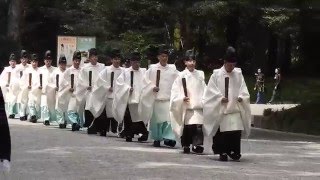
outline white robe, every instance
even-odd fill
[[[57,108],[58,106],[57,107],[58,99],[58,94],[60,87],[61,84],[63,80],[63,75],[65,71],[61,71],[61,69],[60,68],[56,68],[51,74],[49,78],[48,89],[50,88],[50,90],[54,90],[54,92],[52,92],[52,94],[55,98],[53,99],[55,100],[54,103],[55,106],[53,107]],[[59,78],[58,81],[58,83],[56,78],[56,76],[57,78],[57,74]],[[59,88],[57,92],[57,87]],[[61,111],[64,112],[66,111]],[[61,110],[60,108],[59,110]]]
[[[40,68],[36,68],[30,67],[31,68],[27,68],[23,74],[20,81],[20,86],[22,90],[23,91],[27,93],[28,98],[26,99],[25,98],[21,99],[21,103],[25,104],[28,103],[29,106],[35,106],[36,108],[40,107],[41,97],[42,91],[43,90],[39,89],[40,83]],[[31,87],[30,91],[28,88],[29,84],[29,76],[30,72],[32,74],[31,83]],[[27,102],[25,102],[25,100],[27,100]],[[37,109],[38,111],[41,109]]]
[[[143,77],[147,69],[143,68],[139,68],[139,70],[135,70],[131,67],[126,69],[125,69],[123,73],[117,78],[115,86],[115,92],[113,102],[113,116],[118,122],[122,122],[123,121],[127,105],[129,106],[129,110],[131,115],[132,122],[137,122],[142,121],[138,112],[138,105],[140,101],[140,97],[142,88],[142,83]],[[133,89],[132,93],[130,93],[131,85],[131,73],[133,70]]]
[[[49,112],[55,112],[56,91],[55,89],[55,87],[50,86],[51,77],[53,74],[55,70],[56,72],[57,67],[50,66],[48,69],[46,66],[43,66],[39,68],[40,72],[42,75],[42,90],[41,103],[41,107],[48,108]],[[42,116],[41,118],[43,118]]]
[[[148,122],[151,119],[154,109],[158,112],[154,115],[156,115],[157,123],[170,122],[169,102],[170,100],[172,84],[177,77],[179,72],[176,69],[175,65],[169,64],[164,67],[158,63],[149,66],[151,67],[146,71],[143,82],[143,87],[140,99],[139,108],[139,113],[141,114],[141,118],[144,122]],[[156,87],[157,70],[160,70],[159,92],[153,92],[153,88]]]
[[[243,77],[241,69],[235,68],[231,73],[227,73],[224,67],[213,71],[203,97],[203,101],[204,107],[203,106],[204,124],[203,129],[205,134],[210,137],[215,135],[219,127],[221,132],[227,131],[240,130],[244,130],[244,136],[249,136],[250,132],[251,111],[250,108],[250,96]],[[225,94],[225,77],[229,77],[229,89],[228,98],[229,102],[224,104],[221,101]],[[239,96],[244,101],[238,102]]]
[[[112,64],[111,66],[107,66],[103,69],[99,75],[97,82],[97,86],[93,89],[93,94],[91,97],[91,101],[94,102],[90,107],[89,109],[95,118],[99,117],[105,108],[106,109],[106,113],[108,118],[112,118],[113,116],[113,107],[112,107],[116,81],[117,79],[123,71],[125,69],[121,67],[117,68],[115,68]],[[113,92],[110,92],[109,89],[111,86],[111,72],[114,72],[113,87]]]
[[[199,70],[195,70],[191,72],[187,69],[180,73],[178,79],[177,77],[172,86],[170,104],[170,112],[171,124],[174,131],[177,137],[181,137],[183,131],[184,125],[197,124],[203,124],[203,108],[202,99],[203,95],[206,85],[204,79],[204,72]],[[188,104],[182,100],[185,98],[184,90],[182,82],[182,78],[186,79],[187,94],[190,100]]]
[[[93,93],[94,95],[94,90],[97,88],[98,84],[97,82],[99,77],[100,72],[105,68],[105,65],[101,63],[97,63],[96,65],[92,65],[91,63],[86,63],[81,69],[78,77],[78,81],[77,81],[75,94],[78,102],[79,102],[81,106],[85,103],[85,110],[89,110],[93,107],[97,105],[98,102],[93,101],[92,98]],[[91,87],[92,87],[91,91],[87,90],[89,86],[89,71],[92,71],[92,76]],[[101,100],[102,99],[98,100],[101,101]]]
[[[19,92],[17,98],[17,103],[21,105],[20,107],[21,108],[22,108],[21,106],[26,106],[26,104],[28,101],[28,89],[25,85],[23,89],[20,85],[22,84],[21,82],[22,78],[26,72],[28,70],[26,69],[32,68],[30,64],[26,64],[25,67],[23,64],[19,64],[18,66],[17,64],[17,71],[19,72]],[[28,84],[28,79],[27,77],[27,82],[23,82]],[[24,111],[24,109],[20,109],[20,111]],[[24,115],[23,113],[19,115]],[[21,75],[23,76],[20,76]]]
[[[0,76],[0,85],[4,99],[5,102],[13,104],[16,103],[17,97],[20,91],[19,84],[20,75],[18,71],[17,72],[17,67],[13,68],[10,66],[6,67],[5,67]],[[10,74],[10,80],[9,77],[9,72]]]
[[[80,66],[78,69],[74,68],[74,66],[69,67],[71,68],[66,69],[66,70],[63,74],[62,80],[59,83],[59,89],[57,97],[57,101],[56,105],[58,109],[62,110],[64,112],[72,111],[74,112],[78,112],[79,110],[80,105],[75,96],[74,93],[76,90],[76,85],[78,82],[78,77],[81,70]],[[71,74],[75,75],[74,76],[74,82],[73,86],[74,92],[71,92],[69,91],[71,87]]]

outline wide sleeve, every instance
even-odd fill
[[[89,85],[89,81],[88,76],[84,68],[80,71],[80,72],[78,76],[78,81],[77,81],[75,94],[78,101],[80,102],[84,99],[87,92],[87,89]]]
[[[147,123],[151,118],[153,112],[153,108],[155,99],[155,94],[154,96],[153,87],[154,89],[155,85],[153,85],[150,79],[150,74],[152,70],[151,68],[146,71],[146,72],[143,79],[142,88],[140,99],[140,102],[138,106],[138,111],[140,115],[143,122]]]
[[[239,97],[242,98],[243,101],[241,102],[239,102],[239,106],[241,117],[243,124],[245,132],[244,136],[248,137],[250,133],[251,121],[252,117],[251,114],[250,99],[250,95],[247,88],[243,75],[241,73],[241,84],[239,93]]]
[[[204,132],[207,136],[212,135],[214,135],[219,127],[221,120],[221,116],[223,108],[222,109],[221,101],[224,96],[223,95],[219,89],[218,90],[217,83],[218,73],[214,72],[211,76],[208,83],[203,96],[203,111],[204,121],[203,128]]]
[[[2,87],[7,85],[8,77],[7,79],[8,74],[7,76],[8,72],[7,68],[4,68],[4,69],[1,74],[0,77],[0,86]]]
[[[183,98],[184,100],[184,94],[183,94],[181,78],[176,78],[172,86],[171,92],[170,103],[170,112],[171,124],[173,129],[175,133],[178,137],[181,137],[182,133],[182,130],[184,122],[184,116],[186,108],[185,109]]]
[[[124,72],[123,71],[119,77],[118,77],[116,81],[114,90],[113,107],[113,116],[118,122],[122,122],[123,120],[127,105],[130,93],[130,89],[131,87],[125,82],[126,78],[126,73]]]
[[[107,69],[106,68],[99,73],[96,85],[92,90],[92,94],[91,92],[90,95],[89,102],[87,102],[89,108],[88,109],[96,119],[102,113],[104,108],[105,108],[106,102],[106,98],[109,92],[105,84],[106,82]]]

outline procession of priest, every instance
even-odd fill
[[[139,52],[132,52],[129,58],[130,67],[121,67],[121,53],[119,49],[113,49],[110,55],[112,65],[108,66],[98,62],[98,51],[94,48],[89,50],[88,63],[81,62],[81,51],[74,51],[71,67],[67,67],[67,59],[63,56],[59,57],[57,68],[52,65],[53,54],[49,50],[44,53],[44,66],[38,67],[39,58],[37,54],[29,54],[24,49],[21,52],[19,65],[17,55],[11,54],[9,58],[9,66],[4,68],[1,74],[1,87],[4,97],[6,113],[10,119],[19,117],[21,121],[40,122],[47,126],[57,123],[62,130],[70,126],[72,131],[85,131],[89,134],[97,134],[101,136],[107,136],[112,133],[131,143],[136,136],[139,143],[152,139],[154,148],[163,145],[170,147],[175,147],[178,140],[181,144],[183,153],[204,153],[207,142],[214,153],[218,154],[220,162],[229,160],[239,161],[241,157],[241,137],[247,137],[250,133],[251,116],[250,105],[250,96],[241,69],[235,67],[237,62],[237,53],[233,47],[228,47],[225,52],[223,67],[214,70],[207,84],[205,80],[205,75],[203,71],[196,69],[197,56],[194,50],[187,50],[183,59],[185,68],[181,73],[177,70],[175,65],[168,63],[169,50],[161,47],[151,50],[149,54],[154,55],[154,63],[151,62],[147,69],[140,67],[142,56]],[[263,87],[256,85],[259,89],[259,103],[262,98]],[[279,88],[278,85],[274,93],[274,98]]]

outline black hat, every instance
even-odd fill
[[[77,50],[77,51],[74,52],[73,56],[73,60],[76,59],[82,60],[81,59],[81,52]]]
[[[44,59],[51,60],[52,60],[52,54],[50,50],[47,50],[45,53]]]
[[[119,49],[113,48],[115,49],[112,49],[110,56],[112,58],[121,58],[121,56],[120,49]]]
[[[31,60],[34,61],[38,61],[39,59],[38,60],[38,55],[34,53],[34,54],[31,55]]]
[[[196,60],[196,54],[194,50],[195,49],[189,49],[191,50],[187,50],[185,54],[185,60]]]
[[[162,54],[166,54],[169,55],[169,51],[168,48],[162,47],[161,46],[158,50],[158,55]]]
[[[131,52],[130,61],[140,61],[141,60],[141,56],[139,52],[133,52],[132,54]]]
[[[226,51],[226,54],[224,58],[225,61],[231,63],[236,63],[237,61],[236,52],[235,48],[234,48],[231,46],[229,46]]]
[[[20,58],[27,58],[27,51],[25,50],[21,50]]]
[[[9,61],[16,61],[17,59],[14,53],[11,53],[9,57]]]
[[[98,54],[97,49],[96,48],[93,48],[89,49],[89,57],[93,56],[97,56]]]
[[[65,56],[60,56],[58,63],[61,64],[67,64],[67,61]]]

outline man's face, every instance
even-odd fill
[[[98,56],[93,55],[89,57],[90,62],[92,65],[96,65],[98,61]]]
[[[111,60],[113,66],[117,68],[120,66],[121,60],[119,57],[116,57]]]
[[[73,61],[73,65],[77,70],[80,66],[80,61],[82,60],[78,59],[74,59]]]
[[[52,63],[52,60],[50,59],[46,59],[44,60],[45,66],[50,67]]]
[[[134,70],[138,70],[140,67],[140,61],[130,61],[130,63],[132,67]]]
[[[165,65],[167,65],[168,59],[168,55],[166,54],[159,54],[157,57],[160,63],[160,64],[164,66]]]
[[[33,68],[37,68],[38,66],[38,61],[31,61],[31,64]]]
[[[186,60],[185,63],[185,65],[190,72],[193,72],[195,68],[196,64],[196,61],[191,59],[190,60]]]
[[[10,59],[9,64],[12,68],[15,68],[16,66],[16,61],[15,60],[11,60]]]
[[[224,64],[225,69],[228,73],[232,72],[236,65],[236,63],[232,63],[225,61]]]
[[[28,63],[28,59],[26,58],[21,58],[20,60],[22,64],[27,64]]]
[[[68,66],[64,63],[60,63],[62,64],[59,64],[59,68],[63,71],[67,70],[66,69],[66,66]]]

